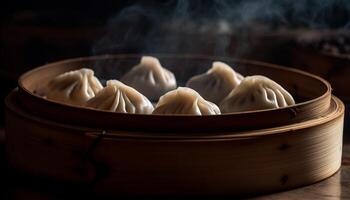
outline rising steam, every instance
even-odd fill
[[[350,16],[350,1],[344,0],[311,0],[305,1],[283,0],[211,0],[171,0],[161,3],[139,3],[125,8],[110,19],[107,23],[105,36],[98,41],[93,48],[93,54],[118,53],[165,53],[188,54],[205,54],[227,56],[232,48],[232,36],[233,32],[236,40],[246,43],[235,50],[236,56],[247,50],[250,42],[246,35],[258,32],[266,32],[271,30],[304,28],[315,29],[346,28],[350,26],[349,20]]]

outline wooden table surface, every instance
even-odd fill
[[[2,186],[0,190],[0,199],[60,199],[90,199],[97,196],[77,186],[70,186],[60,183],[52,183],[49,181],[27,176],[11,170],[6,164],[4,150],[4,144],[5,138],[3,129],[0,129],[0,179]],[[339,199],[350,199],[350,140],[345,140],[343,148],[343,160],[341,169],[331,177],[318,183],[308,186],[292,190],[277,193],[254,197],[249,199],[262,200],[276,200],[285,199],[289,200],[306,199],[321,200],[326,199],[330,199],[334,200]],[[101,199],[99,195],[97,199]]]

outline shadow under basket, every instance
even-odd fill
[[[139,115],[115,113],[68,105],[43,98],[35,94],[35,88],[61,73],[83,67],[92,67],[100,79],[118,79],[140,60],[141,55],[109,55],[105,56],[72,59],[49,64],[28,72],[19,79],[19,87],[6,98],[6,119],[7,155],[12,166],[31,175],[48,177],[54,180],[85,184],[92,184],[95,192],[106,194],[137,195],[249,195],[283,190],[302,186],[322,180],[332,175],[339,169],[341,162],[344,106],[339,99],[331,95],[330,85],[321,78],[301,71],[259,62],[199,56],[158,56],[163,66],[173,71],[181,87],[191,76],[204,72],[210,68],[213,61],[222,60],[244,75],[262,74],[269,77],[282,85],[295,97],[297,104],[284,108],[206,116],[178,115]]]

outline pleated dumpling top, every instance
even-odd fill
[[[101,90],[95,97],[89,100],[86,104],[86,106],[98,109],[121,113],[147,114],[151,114],[154,108],[151,102],[143,95],[133,88],[126,85],[119,81],[115,80],[108,80],[106,87]]]

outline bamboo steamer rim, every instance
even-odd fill
[[[338,98],[332,95],[332,105],[330,111],[324,116],[308,120],[301,122],[283,126],[271,128],[238,132],[224,132],[207,134],[203,135],[190,132],[185,132],[181,135],[177,134],[172,135],[159,133],[128,131],[111,131],[100,129],[100,130],[76,125],[72,125],[60,123],[31,114],[19,107],[16,101],[16,97],[18,93],[18,89],[16,89],[9,94],[5,100],[5,104],[7,108],[18,115],[37,122],[48,124],[57,128],[61,128],[79,131],[87,136],[92,135],[98,135],[106,131],[104,139],[122,138],[132,140],[146,140],[150,141],[154,140],[171,141],[173,140],[186,142],[195,141],[210,141],[233,140],[244,140],[255,139],[261,137],[277,135],[286,133],[291,134],[295,131],[309,128],[329,122],[344,115],[345,107],[342,101]]]
[[[168,114],[140,114],[120,113],[81,106],[68,104],[60,101],[56,101],[51,99],[44,98],[30,91],[25,87],[23,83],[26,78],[32,74],[43,69],[48,68],[54,66],[58,64],[63,64],[80,61],[95,61],[108,59],[127,58],[133,58],[142,56],[137,54],[119,54],[115,55],[111,54],[104,55],[85,57],[72,58],[50,63],[36,68],[32,70],[26,72],[19,77],[18,82],[19,89],[30,95],[34,97],[38,100],[42,100],[47,101],[54,104],[58,104],[62,106],[66,106],[76,108],[90,110],[98,112],[111,113],[119,115],[137,115],[146,117],[148,116],[171,117],[184,117],[189,118],[198,117],[202,118],[204,117],[211,118],[219,116],[217,115],[200,115],[202,116],[194,115]],[[252,111],[244,111],[229,113],[223,113],[219,115],[223,116],[236,115],[254,113],[261,113],[271,111],[293,108],[297,106],[301,106],[319,101],[331,95],[332,88],[329,82],[322,78],[313,74],[298,69],[292,68],[283,68],[283,70],[294,72],[307,76],[311,77],[320,81],[326,86],[327,90],[324,94],[316,98],[291,105],[284,107],[268,109],[264,109]],[[249,64],[258,65],[266,67],[282,69],[282,66],[274,64],[262,62],[260,61],[241,59],[236,59],[232,58],[215,56],[195,55],[163,54],[146,54],[158,57],[185,58],[194,59],[206,59],[210,58],[215,60],[237,62],[244,64]]]
[[[142,55],[129,54],[125,55],[120,55],[106,55],[90,57],[85,57],[65,60],[48,64],[28,72],[21,76],[19,80],[19,93],[18,97],[20,105],[28,111],[42,117],[68,124],[84,126],[89,126],[89,128],[124,131],[137,131],[166,132],[170,134],[176,132],[190,131],[203,133],[216,132],[252,130],[270,128],[299,122],[322,116],[328,112],[331,100],[331,88],[329,83],[323,79],[314,75],[295,69],[286,68],[271,64],[257,61],[240,60],[222,57],[211,57],[200,55],[157,55],[157,57],[169,64],[171,63],[175,73],[183,77],[178,80],[183,80],[187,78],[185,74],[177,66],[182,63],[186,63],[191,66],[190,70],[204,69],[202,67],[205,63],[220,60],[236,66],[251,75],[256,74],[270,75],[283,83],[293,91],[291,93],[296,95],[306,101],[291,106],[274,109],[231,113],[216,115],[166,115],[138,114],[118,113],[76,106],[50,100],[37,95],[32,92],[39,83],[40,85],[43,78],[43,83],[58,74],[85,66],[93,65],[97,63],[103,64],[100,69],[114,69],[110,66],[121,67],[131,67],[130,64],[137,63]],[[299,81],[292,79],[288,79],[291,74],[297,77]]]

